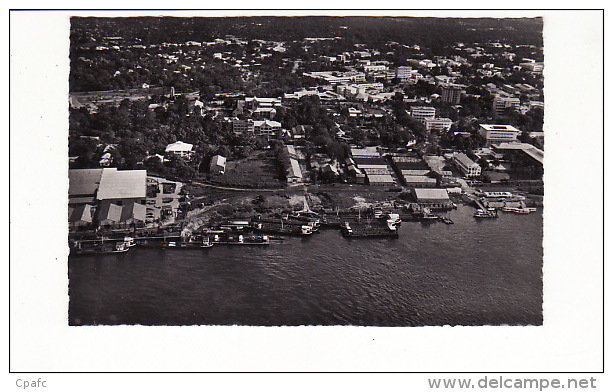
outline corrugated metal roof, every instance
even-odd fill
[[[76,196],[94,195],[98,189],[102,175],[103,169],[71,169],[69,172],[69,197]]]
[[[122,215],[122,207],[118,205],[111,203],[102,203],[99,208],[98,219],[101,222],[107,221],[114,222],[120,222]]]
[[[445,200],[449,198],[448,193],[446,189],[426,188],[415,188],[414,191],[415,195],[418,200],[422,199],[427,200],[434,200],[432,199],[441,200]]]
[[[476,163],[463,153],[459,153],[455,155],[455,159],[459,162],[465,167],[470,167],[476,164]]]
[[[69,221],[71,223],[80,222],[82,221],[91,223],[92,221],[91,206],[87,204],[72,208],[70,208]]]
[[[130,198],[146,198],[146,170],[131,170],[119,171],[115,168],[105,168],[103,171],[97,196],[98,200]]]
[[[137,221],[146,221],[146,206],[139,203],[131,203],[123,206],[121,214],[121,222],[126,221],[130,219],[133,219]]]
[[[389,183],[391,184],[395,183],[394,179],[391,175],[387,174],[375,174],[371,175],[368,175],[368,179],[370,183]]]
[[[294,159],[291,159],[290,161],[291,165],[291,169],[290,176],[302,178],[302,175],[300,167],[298,161]]]

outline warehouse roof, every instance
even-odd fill
[[[449,198],[448,193],[446,189],[426,188],[415,188],[414,191],[415,196],[417,199],[417,201],[422,200],[448,200]]]
[[[387,174],[372,174],[367,176],[370,183],[388,183],[392,184],[395,183],[394,179],[391,175]]]
[[[98,189],[103,169],[71,169],[69,172],[69,197],[90,195],[94,195]]]
[[[131,170],[119,171],[115,168],[105,168],[102,173],[97,198],[99,200],[127,198],[146,198],[146,170]]]

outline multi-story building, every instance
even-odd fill
[[[436,109],[432,107],[420,106],[415,106],[410,108],[410,115],[416,120],[424,123],[426,119],[435,119]]]
[[[254,121],[250,119],[248,120],[233,119],[232,122],[232,128],[234,133],[239,134],[252,134],[254,131]]]
[[[457,168],[461,170],[463,174],[467,177],[478,177],[481,173],[481,167],[467,156],[463,153],[457,153],[453,158],[453,162]]]
[[[524,63],[519,63],[523,70],[524,69],[528,70],[529,72],[536,73],[542,73],[544,68],[544,64],[541,62],[526,62]]]
[[[443,101],[456,105],[460,103],[461,97],[464,91],[461,85],[455,84],[447,84],[443,86],[441,97]]]
[[[259,108],[270,108],[277,107],[281,106],[281,99],[277,98],[269,98],[249,97],[245,97],[245,107],[250,110],[255,110]]]
[[[486,146],[489,147],[494,143],[511,142],[516,142],[518,137],[522,132],[516,128],[510,125],[486,124],[480,124],[479,134],[486,139]]]
[[[428,118],[424,120],[424,124],[426,128],[426,130],[430,131],[447,132],[451,129],[452,120],[448,118]]]
[[[372,65],[364,65],[363,68],[364,72],[369,73],[380,71],[384,71],[387,70],[388,67],[385,65],[376,65],[370,64]]]
[[[253,121],[253,132],[257,135],[263,135],[267,136],[274,135],[276,132],[281,130],[281,123],[275,121],[267,120],[259,121],[255,120],[257,121]]]
[[[520,110],[520,102],[519,98],[506,95],[502,94],[499,94],[494,97],[493,104],[493,110],[496,116],[500,116],[504,114],[507,108],[511,108],[514,110]]]

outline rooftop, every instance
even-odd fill
[[[192,150],[193,146],[193,144],[185,143],[181,141],[176,142],[168,145],[165,150],[167,152],[188,152]]]
[[[438,199],[445,200],[449,198],[448,193],[446,189],[426,188],[415,188],[414,193],[417,199]]]
[[[98,200],[129,198],[146,198],[146,170],[131,170],[119,171],[115,168],[105,168],[103,170],[97,197]]]
[[[521,131],[511,125],[488,124],[487,124],[480,124],[480,127],[488,131],[513,131],[519,133],[521,133]]]
[[[69,172],[69,197],[89,195],[94,195],[98,189],[102,175],[103,169],[71,169]]]

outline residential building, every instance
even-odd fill
[[[292,128],[292,134],[294,139],[302,139],[306,137],[306,133],[311,131],[313,126],[309,125],[298,125]]]
[[[216,155],[212,157],[210,164],[210,173],[223,175],[225,173],[226,165],[226,158],[220,155]]]
[[[480,124],[479,134],[486,139],[486,146],[488,147],[495,143],[509,142],[513,142],[517,141],[518,136],[523,132],[510,125],[486,124]]]
[[[478,177],[481,173],[481,166],[476,163],[463,153],[457,153],[453,158],[453,162],[462,172],[466,177]]]
[[[191,158],[193,151],[193,144],[185,143],[181,141],[177,141],[166,146],[165,153],[170,154],[184,158]]]

